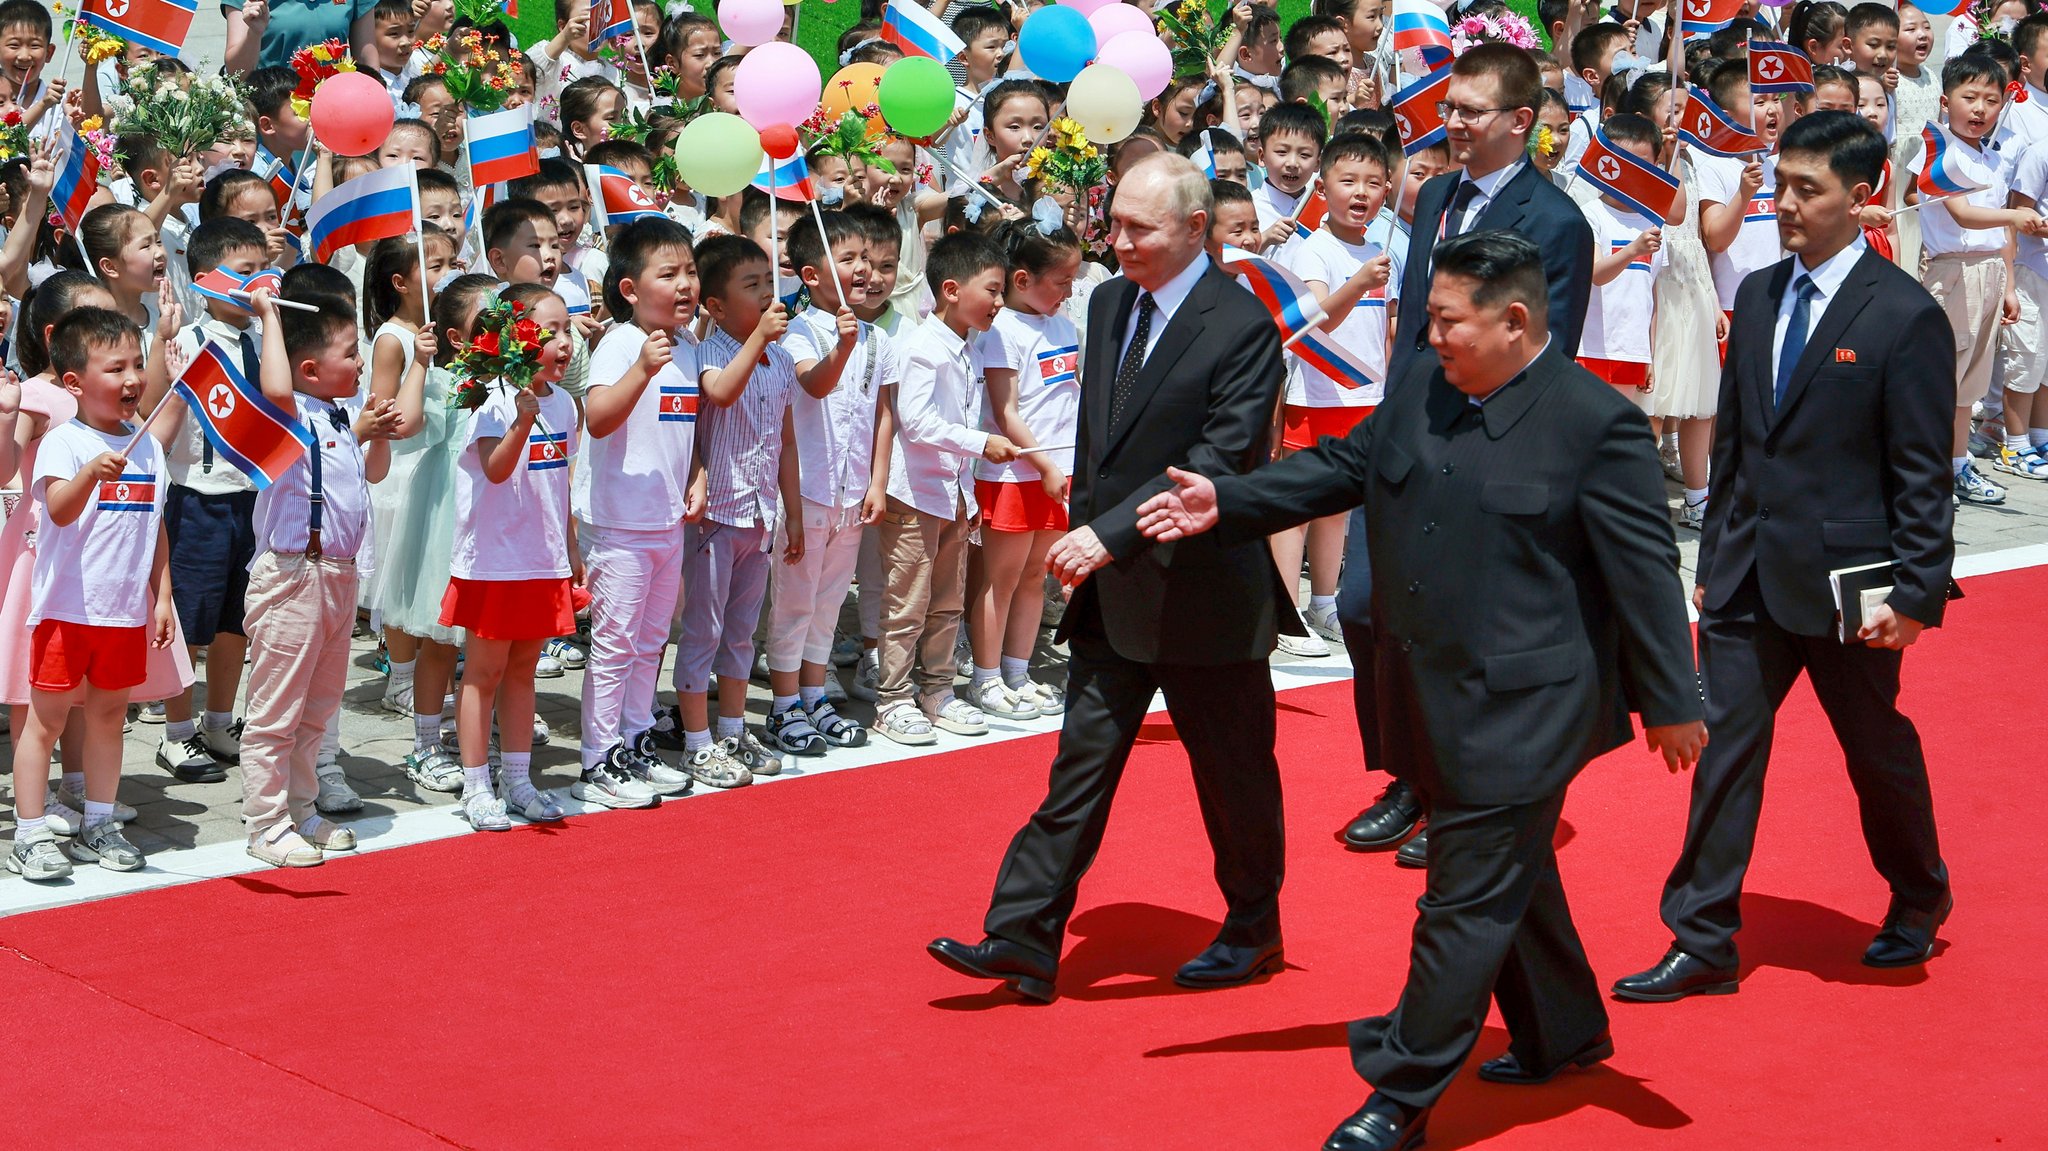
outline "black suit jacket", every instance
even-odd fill
[[[1527,236],[1541,248],[1549,291],[1549,323],[1554,347],[1568,357],[1576,356],[1592,288],[1593,235],[1582,208],[1532,164],[1524,164],[1482,211],[1470,230],[1510,230]],[[1395,362],[1395,378],[1403,378],[1406,356],[1426,348],[1427,304],[1433,263],[1432,255],[1446,210],[1463,173],[1454,171],[1429,180],[1418,193],[1401,288],[1395,341],[1390,352]]]
[[[1070,509],[1071,522],[1090,526],[1115,559],[1077,588],[1066,621],[1099,619],[1108,642],[1125,659],[1143,663],[1210,665],[1265,659],[1275,647],[1281,603],[1291,603],[1262,540],[1227,547],[1213,537],[1156,545],[1138,532],[1136,509],[1143,501],[1173,485],[1163,475],[1169,465],[1217,476],[1247,471],[1270,457],[1270,434],[1284,376],[1278,333],[1271,314],[1235,280],[1211,264],[1168,324],[1141,370],[1122,426],[1110,430],[1109,407],[1125,333],[1141,289],[1122,277],[1103,284],[1091,298]],[[1284,623],[1298,631],[1295,613],[1288,611]]]
[[[1864,253],[1825,308],[1791,377],[1782,406],[1774,402],[1776,317],[1793,273],[1793,259],[1749,275],[1738,290],[1719,396],[1708,511],[1697,568],[1708,611],[1722,608],[1753,569],[1771,620],[1798,635],[1832,635],[1837,615],[1827,577],[1829,570],[1894,559],[1902,563],[1889,603],[1895,611],[1931,627],[1942,622],[1953,556],[1950,456],[1957,362],[1952,331],[1940,307],[1918,282],[1872,250]]]
[[[1630,701],[1648,726],[1703,718],[1677,560],[1654,438],[1640,412],[1612,388],[1551,349],[1476,410],[1432,362],[1416,359],[1411,377],[1345,439],[1331,439],[1252,474],[1216,480],[1225,539],[1254,538],[1365,502],[1374,579],[1373,609],[1386,767],[1432,797],[1467,805],[1529,803],[1556,793],[1593,757],[1630,739]]]

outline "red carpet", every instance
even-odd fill
[[[0,1005],[14,1023],[0,1105],[12,1132],[80,1131],[117,1146],[880,1148],[1312,1148],[1364,1095],[1343,1051],[1342,1021],[1393,1005],[1421,876],[1336,848],[1331,833],[1362,804],[1347,684],[1285,694],[1281,727],[1292,843],[1285,906],[1291,970],[1261,986],[1210,994],[1179,992],[1167,977],[1210,938],[1220,909],[1185,767],[1163,723],[1134,759],[1100,862],[1084,887],[1054,1006],[1027,1007],[939,968],[922,951],[933,934],[974,935],[1006,839],[1040,794],[1050,737],[506,835],[463,837],[296,873],[271,872],[0,920]],[[1603,1068],[1530,1090],[1459,1079],[1431,1126],[1431,1148],[2030,1147],[2048,1146],[2039,961],[2047,952],[2039,674],[1995,658],[2009,635],[2038,633],[2048,569],[1971,579],[1947,629],[1930,633],[1908,660],[1908,706],[1925,734],[1958,907],[1925,971],[1875,973],[1856,963],[1887,899],[1864,854],[1838,751],[1803,687],[1787,706],[1747,908],[1741,994],[1664,1006],[1613,1005],[1618,1056]],[[1562,864],[1579,923],[1603,981],[1650,963],[1667,944],[1654,902],[1681,833],[1687,785],[1632,748],[1593,766],[1571,794]],[[1505,1044],[1489,1027],[1478,1058]]]

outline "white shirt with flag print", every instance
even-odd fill
[[[1350,388],[1289,354],[1285,404],[1296,407],[1319,408],[1373,407],[1383,399],[1388,359],[1389,298],[1397,292],[1399,267],[1390,267],[1389,283],[1366,294],[1329,336],[1355,354],[1375,377],[1376,384]],[[1301,241],[1291,251],[1287,266],[1301,281],[1322,283],[1326,295],[1335,292],[1367,263],[1381,255],[1382,248],[1369,240],[1357,245],[1349,244],[1324,227]]]
[[[48,508],[48,484],[72,480],[91,461],[106,452],[122,453],[134,431],[109,436],[76,419],[52,429],[40,440],[31,482],[39,491],[37,532],[28,627],[47,619],[101,627],[145,627],[150,617],[150,582],[164,500],[164,459],[153,437],[145,435],[135,445],[119,478],[101,482],[78,518],[68,525],[56,525]]]
[[[1614,279],[1594,287],[1585,320],[1578,354],[1586,358],[1636,363],[1651,362],[1651,351],[1654,278],[1665,266],[1664,248],[1654,253],[1636,256]],[[1658,223],[1632,209],[1614,207],[1601,199],[1583,206],[1593,232],[1596,257],[1605,258],[1627,246]]]
[[[1775,187],[1776,156],[1763,156],[1763,182],[1744,204],[1743,222],[1735,239],[1726,250],[1709,255],[1720,308],[1725,312],[1732,310],[1740,282],[1751,273],[1778,263],[1783,257],[1776,224]],[[1694,158],[1702,203],[1730,203],[1738,193],[1745,160],[1734,157],[1716,157],[1695,153]]]
[[[1015,394],[1018,413],[1038,444],[1073,445],[1077,434],[1080,394],[1079,374],[1080,344],[1077,328],[1065,314],[1034,315],[1006,307],[1000,311],[990,331],[979,340],[985,370],[1006,369],[1016,372]],[[1022,457],[1011,463],[998,464],[977,460],[976,479],[997,482],[1037,482],[1038,470]],[[1070,447],[1048,453],[1063,472],[1072,475],[1074,451]],[[992,404],[984,405],[984,429],[1000,434]]]
[[[540,413],[528,428],[526,451],[504,483],[493,483],[484,473],[479,440],[503,438],[517,419],[514,390],[497,386],[472,415],[466,445],[460,455],[456,486],[456,521],[451,570],[455,578],[504,581],[568,577],[569,462],[575,451],[577,424],[575,403],[565,389],[554,387],[540,399]]]

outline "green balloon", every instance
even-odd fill
[[[674,140],[673,149],[678,175],[691,189],[708,196],[730,196],[747,187],[760,170],[764,154],[758,132],[741,117],[721,112],[708,112],[689,122]]]
[[[912,138],[930,137],[946,125],[955,108],[955,91],[951,77],[944,65],[928,57],[906,56],[886,67],[879,85],[878,102],[882,116],[897,134]]]

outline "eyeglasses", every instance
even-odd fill
[[[1504,107],[1484,108],[1468,107],[1441,101],[1434,105],[1440,117],[1447,122],[1454,118],[1469,123],[1474,123],[1491,114],[1512,110]]]

